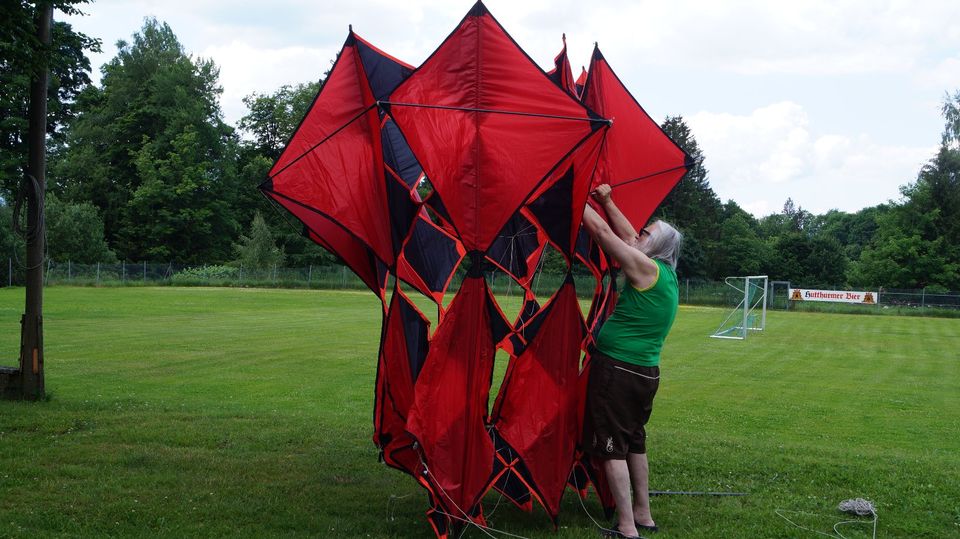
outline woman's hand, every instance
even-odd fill
[[[602,206],[608,203],[610,200],[612,189],[609,184],[600,184],[591,194],[594,200]]]

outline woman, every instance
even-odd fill
[[[610,532],[617,537],[639,537],[639,530],[656,531],[657,527],[650,513],[648,487],[648,464],[646,453],[644,426],[649,418],[659,382],[660,350],[674,320],[678,304],[678,288],[675,270],[681,247],[682,235],[665,221],[657,221],[637,232],[611,199],[611,186],[601,185],[593,193],[593,197],[607,213],[609,224],[590,206],[586,207],[583,224],[603,251],[619,265],[626,279],[614,312],[601,328],[591,359],[582,447],[585,452],[601,460],[617,509],[617,527]],[[631,500],[631,484],[636,500]]]

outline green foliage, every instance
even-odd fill
[[[51,44],[48,49],[41,45],[36,34],[35,3],[18,0],[0,2],[0,196],[5,198],[15,191],[27,161],[27,139],[30,79],[36,68],[45,63],[49,69],[47,134],[55,140],[62,138],[62,125],[76,114],[76,106],[74,101],[79,93],[89,82],[90,63],[86,52],[100,52],[100,41],[73,30],[70,24],[55,21],[51,29]],[[88,0],[61,0],[53,2],[54,9],[66,13],[77,13],[76,6]]]
[[[46,223],[47,257],[57,261],[70,261],[82,264],[91,264],[99,262],[115,263],[119,260],[109,248],[104,238],[103,223],[96,208],[91,203],[77,203],[63,202],[55,195],[51,193],[46,196]]]
[[[878,220],[889,211],[890,207],[886,205],[869,207],[852,214],[835,210],[830,210],[825,214],[814,217],[811,225],[816,234],[836,239],[843,248],[848,259],[854,261],[859,259],[863,248],[871,243],[879,227]]]
[[[960,89],[952,96],[948,93],[945,97],[943,105],[941,110],[946,123],[942,139],[944,146],[948,147],[952,144],[953,149],[957,149],[960,144]]]
[[[285,256],[283,250],[277,247],[269,226],[258,211],[251,224],[250,236],[240,236],[240,243],[234,247],[238,256],[237,262],[246,268],[255,269],[263,269],[283,265]]]
[[[723,276],[742,276],[763,274],[766,269],[770,256],[767,246],[758,235],[756,221],[748,214],[737,206],[735,211],[720,224],[719,238],[715,246],[712,267],[713,274],[718,277]],[[734,205],[731,201],[727,206]]]
[[[177,285],[212,284],[223,281],[231,281],[237,279],[240,273],[240,268],[222,265],[208,265],[197,267],[187,268],[176,273],[171,277],[172,284]]]
[[[250,111],[240,121],[238,125],[240,129],[249,133],[253,138],[251,145],[261,155],[273,161],[279,157],[284,147],[305,115],[320,87],[320,82],[294,85],[285,85],[272,94],[254,93],[243,98],[244,103]]]
[[[853,264],[848,277],[852,284],[862,286],[875,286],[880,283],[889,288],[921,288],[928,285],[940,285],[950,287],[943,282],[955,282],[958,275],[958,265],[949,263],[942,254],[943,245],[941,241],[932,242],[924,240],[917,235],[908,235],[901,231],[887,233],[875,244],[865,249],[860,260]]]
[[[141,183],[134,191],[128,203],[120,239],[129,252],[141,253],[140,258],[151,260],[176,260],[187,263],[223,260],[228,257],[229,247],[227,243],[237,228],[228,199],[218,187],[224,183],[218,180],[231,170],[229,162],[220,163],[226,170],[211,171],[209,167],[217,165],[204,158],[207,148],[193,127],[188,126],[170,142],[172,147],[167,152],[161,144],[146,142],[137,153],[136,164]]]
[[[920,288],[931,286],[960,289],[960,149],[950,146],[952,117],[945,112],[948,121],[944,136],[944,143],[934,158],[922,168],[915,183],[902,187],[903,203],[894,206],[878,220],[879,227],[870,244],[864,249],[859,261],[852,265],[849,276],[851,282],[899,288]]]
[[[236,196],[236,139],[232,129],[222,121],[219,103],[218,70],[212,61],[187,56],[169,25],[148,18],[131,43],[119,42],[119,52],[104,68],[101,88],[89,87],[78,99],[80,114],[71,124],[67,142],[54,152],[51,174],[56,189],[67,200],[90,201],[102,211],[107,238],[122,258],[193,262],[225,260],[230,254],[231,241],[239,229],[231,208]]]

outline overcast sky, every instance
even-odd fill
[[[565,31],[574,72],[587,63],[595,40],[614,70],[656,121],[668,116],[683,115],[704,152],[711,185],[722,200],[732,199],[758,217],[780,211],[787,197],[817,215],[833,208],[851,212],[899,197],[899,186],[914,181],[921,166],[934,155],[944,126],[939,110],[946,92],[960,91],[960,0],[880,1],[805,0],[801,2],[666,0],[640,1],[612,0],[486,0],[489,10],[533,59],[549,70]],[[346,36],[348,24],[362,37],[400,59],[417,66],[442,42],[472,5],[472,1],[432,0],[259,0],[98,0],[81,8],[88,16],[67,18],[78,30],[103,40],[103,54],[91,58],[96,70],[116,54],[116,40],[129,40],[149,15],[169,23],[189,53],[214,60],[220,68],[223,114],[231,125],[247,112],[240,98],[253,92],[272,92],[282,85],[317,80],[330,65]]]

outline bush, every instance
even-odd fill
[[[221,283],[238,279],[240,270],[236,267],[220,265],[209,265],[184,269],[174,274],[171,279],[173,284],[178,285],[191,285]]]

